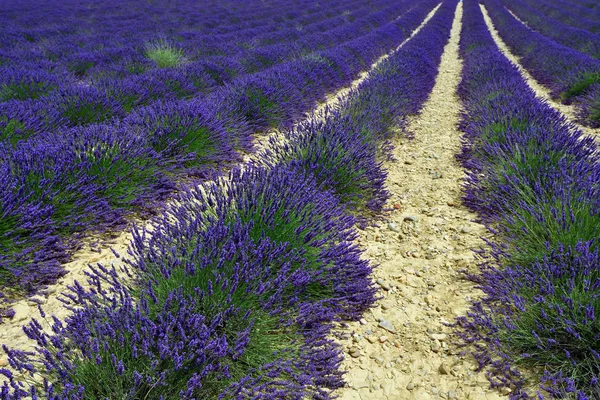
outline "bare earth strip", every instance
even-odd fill
[[[409,123],[409,128],[415,139],[399,138],[395,140],[395,160],[385,164],[389,172],[387,186],[392,195],[389,205],[393,210],[381,228],[369,228],[361,232],[360,244],[366,251],[365,256],[379,264],[374,273],[383,299],[359,321],[343,328],[341,342],[344,346],[346,355],[343,366],[349,386],[339,391],[341,400],[412,399],[416,400],[439,399],[498,399],[506,397],[490,389],[485,374],[475,372],[476,366],[470,356],[462,356],[451,340],[450,329],[444,324],[467,312],[470,299],[480,294],[473,284],[465,280],[460,270],[475,267],[473,248],[484,246],[485,227],[472,221],[476,216],[461,205],[461,183],[466,175],[454,156],[461,150],[461,133],[457,127],[461,107],[456,92],[461,70],[458,48],[462,7],[460,2],[453,24],[450,40],[445,49],[434,88],[421,114]]]
[[[594,136],[598,140],[600,140],[600,128],[592,128],[576,123],[576,108],[572,105],[565,105],[553,99],[550,95],[550,90],[538,83],[532,75],[521,65],[518,57],[512,54],[509,48],[499,35],[484,5],[479,4],[487,26],[496,44],[504,56],[508,58],[519,70],[526,83],[533,89],[537,96],[546,101],[550,106],[564,115],[569,121],[575,125],[586,134]],[[515,16],[511,13],[517,21],[524,23]]]
[[[31,350],[36,343],[27,337],[21,327],[27,324],[34,318],[41,320],[37,307],[37,303],[41,303],[44,311],[47,315],[47,328],[52,324],[50,316],[55,316],[62,320],[71,313],[65,308],[60,300],[60,295],[76,281],[86,287],[87,279],[85,275],[88,265],[99,263],[106,266],[113,265],[117,266],[123,263],[114,253],[126,257],[128,246],[132,237],[130,230],[123,232],[115,232],[113,240],[103,246],[99,252],[92,251],[86,246],[74,254],[71,262],[64,265],[67,274],[54,285],[50,286],[42,295],[38,295],[31,299],[25,299],[15,303],[14,308],[16,312],[15,317],[0,325],[0,344],[6,344],[10,349]],[[321,104],[307,118],[321,117],[326,107],[335,107],[350,90],[356,87],[368,77],[368,72],[400,48],[422,28],[431,18],[441,5],[437,5],[427,16],[418,28],[414,31],[410,37],[394,50],[378,59],[371,67],[369,71],[365,71],[347,87],[343,88],[327,97],[327,101]],[[281,132],[274,131],[257,139],[257,146],[259,150],[268,144],[271,136],[281,136]],[[0,348],[0,367],[7,367],[7,361],[2,350]],[[251,157],[247,156],[246,163]],[[147,224],[143,220],[140,224]],[[4,378],[0,377],[0,384]],[[146,226],[151,229],[150,225]]]

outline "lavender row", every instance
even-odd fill
[[[600,126],[600,101],[598,88],[600,84],[600,61],[570,48],[558,44],[554,41],[530,29],[514,18],[502,5],[499,0],[485,0],[484,3],[500,35],[514,53],[520,57],[520,61],[523,65],[539,82],[552,90],[552,95],[566,103],[573,103],[578,107],[579,118],[581,123],[594,127]]]
[[[600,58],[600,36],[586,31],[582,29],[568,26],[538,11],[537,5],[530,6],[519,0],[502,0],[502,4],[528,26],[532,29],[562,45],[579,51],[587,54],[594,58]]]
[[[289,125],[328,93],[348,84],[383,53],[398,45],[425,17],[435,4],[434,0],[423,2],[394,23],[351,42],[306,58],[282,64],[263,73],[242,79],[224,87],[202,100],[163,102],[137,110],[125,119],[122,124],[94,125],[40,134],[14,144],[4,143],[0,152],[2,188],[2,253],[0,261],[4,286],[18,287],[26,293],[53,282],[64,273],[61,263],[67,260],[80,234],[93,230],[115,229],[123,225],[131,214],[147,215],[171,193],[182,179],[204,179],[212,176],[214,169],[223,169],[240,158],[235,149],[252,150],[252,133],[269,128]],[[82,102],[94,100],[87,91],[81,94]],[[108,107],[99,103],[103,110]]]
[[[546,0],[548,3],[564,10],[568,9],[570,13],[574,14],[582,18],[588,19],[597,23],[600,22],[600,10],[595,12],[589,8],[584,6],[583,2],[563,0]]]
[[[7,349],[12,368],[26,373],[41,372],[46,379],[43,385],[26,386],[7,370],[0,370],[9,380],[0,390],[0,399],[20,399],[28,396],[51,399],[115,398],[178,399],[331,399],[343,384],[340,346],[328,338],[333,321],[356,320],[375,300],[375,289],[370,276],[373,267],[360,258],[361,252],[353,243],[355,218],[348,213],[358,205],[343,195],[356,189],[348,187],[344,171],[358,171],[371,160],[370,169],[385,175],[376,159],[393,125],[407,113],[418,111],[431,87],[451,26],[457,0],[445,1],[428,25],[394,55],[378,67],[374,75],[363,82],[338,111],[332,111],[324,122],[313,121],[301,127],[310,131],[289,134],[316,138],[299,153],[264,166],[231,171],[229,179],[193,188],[180,195],[180,204],[170,207],[164,217],[156,220],[151,233],[136,229],[127,263],[131,276],[126,285],[116,270],[97,265],[90,274],[91,290],[76,285],[66,299],[75,313],[64,322],[53,320],[53,333],[45,333],[36,320],[26,327],[27,334],[39,343],[36,355]],[[365,197],[378,197],[366,188],[359,188]],[[371,176],[363,170],[364,176],[354,174],[364,182]],[[371,102],[385,106],[379,114]],[[379,128],[369,133],[371,125]],[[339,168],[333,174],[329,167]]]
[[[194,95],[229,80],[246,69],[264,68],[289,56],[294,52],[308,51],[311,44],[316,47],[335,45],[342,41],[344,32],[356,35],[363,34],[368,26],[381,22],[381,13],[369,14],[387,3],[381,1],[368,6],[361,6],[349,2],[321,12],[301,25],[297,18],[291,20],[298,24],[292,28],[271,32],[274,27],[286,28],[286,21],[276,21],[264,20],[262,28],[251,30],[241,37],[238,31],[229,35],[205,35],[197,37],[189,34],[182,38],[172,35],[170,41],[163,37],[159,40],[140,29],[141,40],[151,47],[132,44],[130,39],[116,45],[108,43],[119,34],[96,36],[87,39],[90,50],[84,50],[80,48],[85,37],[75,44],[67,44],[68,49],[56,48],[58,57],[74,57],[73,60],[50,62],[47,57],[55,57],[35,43],[35,49],[24,49],[22,60],[15,48],[11,49],[8,60],[3,63],[0,97],[4,100],[36,98],[50,91],[81,86],[83,75],[91,70],[92,80],[86,79],[84,87],[92,85],[109,96],[116,96],[123,108],[130,108],[132,102],[149,101],[151,97],[164,96],[174,97]],[[161,70],[148,56],[150,51],[156,51],[168,60],[185,65],[175,71]],[[362,18],[355,25],[348,22],[356,17],[350,12],[330,18],[320,23],[314,22],[343,10],[348,6]],[[204,49],[209,53],[200,53],[201,61],[190,60],[190,55],[182,52],[186,42],[193,50]],[[337,25],[337,37],[331,37],[324,32]],[[46,48],[57,44],[45,38],[41,46]],[[272,7],[271,12],[279,17],[284,10]],[[211,51],[229,56],[206,57]],[[32,56],[40,52],[41,62],[35,63]],[[215,48],[214,43],[221,47],[228,39],[231,43],[222,48]],[[284,45],[283,41],[297,41]],[[280,41],[278,45],[270,45],[275,41]],[[239,57],[231,56],[242,51]],[[106,51],[106,55],[97,54]]]
[[[116,2],[108,2],[103,5],[77,2],[42,2],[31,0],[26,2],[5,2],[3,17],[3,39],[2,46],[19,54],[21,50],[30,51],[41,45],[46,46],[45,40],[50,43],[79,44],[80,48],[90,51],[98,50],[90,36],[91,32],[107,43],[123,45],[122,40],[126,39],[138,44],[143,43],[144,38],[157,33],[178,32],[180,40],[193,37],[210,42],[212,35],[220,35],[219,39],[226,41],[237,36],[244,38],[248,30],[256,35],[266,31],[265,25],[271,29],[306,25],[316,20],[335,16],[338,11],[333,5],[330,12],[317,5],[300,7],[300,1],[281,1],[275,6],[252,1],[252,10],[242,9],[234,2],[205,2],[199,7],[195,3],[182,2],[176,5],[165,3],[149,7],[140,1],[129,1],[124,4]],[[204,13],[202,9],[210,9],[211,13]],[[81,40],[88,39],[86,43]]]
[[[600,11],[600,7],[596,2],[588,0],[575,0],[570,4],[573,4],[577,6],[579,6],[585,10],[586,8],[588,12],[591,12],[588,10],[591,10]]]
[[[476,212],[494,235],[489,242],[491,249],[481,252],[480,273],[469,275],[484,293],[483,298],[474,302],[467,317],[459,318],[456,327],[460,336],[473,352],[482,370],[486,368],[492,387],[511,387],[511,399],[542,398],[559,398],[596,399],[599,392],[600,364],[599,318],[600,304],[597,294],[600,282],[597,272],[600,267],[600,202],[600,153],[591,137],[587,137],[536,95],[523,79],[518,69],[501,54],[488,31],[477,1],[466,0],[460,44],[460,52],[464,65],[459,91],[464,107],[461,125],[464,135],[464,147],[460,158],[468,172],[465,188],[465,203]],[[538,394],[526,391],[529,382],[518,370],[522,365],[541,388]]]
[[[557,1],[553,4],[548,2],[535,2],[530,0],[526,0],[525,3],[530,7],[538,9],[540,13],[575,28],[582,29],[597,35],[600,34],[600,18],[596,21],[592,19],[587,19],[590,13],[589,11],[583,16],[579,15],[572,10],[572,5],[568,3],[562,2],[559,5]]]
[[[178,68],[158,68],[146,73],[123,79],[109,75],[90,85],[72,84],[58,85],[58,79],[50,79],[48,75],[19,70],[6,71],[4,92],[22,97],[50,93],[40,99],[15,100],[0,104],[0,138],[15,141],[41,131],[55,130],[65,126],[70,127],[122,118],[137,107],[164,99],[190,98],[196,96],[202,97],[225,83],[233,83],[249,74],[268,69],[274,65],[314,56],[314,50],[321,48],[335,48],[345,42],[350,42],[369,33],[369,26],[375,28],[381,23],[385,29],[386,23],[408,9],[408,1],[385,7],[382,11],[358,20],[331,33],[307,36],[309,47],[303,48],[301,56],[294,56],[302,46],[301,41],[261,48],[255,54],[241,59],[235,56],[222,58],[218,63],[208,62],[185,63]]]
[[[83,50],[74,44],[66,44],[67,48],[51,41],[44,42],[45,49],[25,50],[22,58],[13,50],[10,54],[10,62],[6,62],[0,83],[2,87],[2,100],[17,99],[23,100],[39,97],[54,89],[81,85],[83,78],[87,86],[92,85],[110,94],[116,90],[140,86],[151,87],[165,80],[178,82],[183,93],[177,93],[174,87],[172,95],[190,95],[227,80],[247,69],[257,69],[261,64],[271,64],[301,51],[309,51],[311,43],[315,46],[338,44],[332,41],[321,43],[326,38],[340,40],[341,38],[332,38],[326,33],[329,29],[339,27],[337,31],[344,30],[353,14],[326,19],[324,26],[319,20],[331,14],[327,11],[314,16],[315,20],[301,26],[303,31],[298,31],[298,27],[285,29],[281,22],[265,21],[262,27],[226,35],[190,36],[174,41],[175,37],[158,39],[144,32],[138,33],[144,42],[138,45],[125,42],[113,44],[109,43],[114,37],[96,37],[88,39],[91,50]],[[340,6],[352,7],[360,15],[372,11],[372,7],[357,8],[351,2]],[[163,71],[168,67],[175,67],[184,64],[179,72]],[[362,17],[362,24],[373,22],[371,18]],[[198,54],[192,58],[187,48],[193,49]],[[35,63],[33,55],[39,53],[39,61]],[[182,78],[176,79],[183,74],[188,80],[181,82]],[[50,62],[48,58],[58,58],[55,62]],[[273,32],[273,26],[281,28]],[[127,82],[118,82],[125,78]],[[140,95],[134,91],[131,95]]]

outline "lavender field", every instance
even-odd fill
[[[200,0],[50,0],[3,0],[0,16],[0,399],[505,399],[600,399],[600,5],[588,0]]]

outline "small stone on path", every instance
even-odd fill
[[[449,375],[451,371],[451,368],[444,362],[442,362],[439,367],[438,369],[441,374],[444,375]]]
[[[13,321],[17,322],[22,321],[26,319],[30,316],[30,307],[25,304],[18,304],[12,308],[15,313],[12,319]]]
[[[354,358],[357,358],[361,356],[361,353],[359,349],[357,348],[351,348],[349,351],[350,356]]]
[[[397,332],[395,328],[391,322],[387,320],[383,319],[381,319],[378,325],[380,327],[392,333],[396,333]]]
[[[382,288],[387,291],[389,291],[391,288],[389,284],[385,281],[382,279],[377,279],[376,283]]]
[[[388,229],[394,232],[400,232],[400,228],[396,223],[392,222],[388,224]]]

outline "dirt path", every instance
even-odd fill
[[[123,262],[114,254],[116,253],[126,257],[131,235],[129,231],[115,233],[115,238],[107,245],[102,246],[99,252],[94,252],[87,246],[74,254],[72,261],[64,265],[67,274],[54,285],[33,298],[22,300],[14,304],[15,315],[10,321],[6,321],[0,325],[0,344],[4,344],[13,349],[32,350],[35,343],[28,338],[22,330],[22,326],[27,324],[34,318],[41,320],[37,307],[37,303],[41,303],[44,311],[47,315],[46,321],[51,321],[50,317],[55,316],[61,320],[70,314],[59,299],[61,293],[65,292],[70,285],[77,281],[85,287],[87,281],[85,272],[90,264],[100,263],[104,265],[118,265]],[[314,114],[321,115],[325,108],[335,106],[351,89],[356,87],[368,77],[368,71],[364,71],[350,86],[341,89],[327,97],[326,101],[318,106],[310,115],[311,119]],[[412,35],[394,50],[378,59],[371,67],[369,71],[376,67],[379,63],[396,51],[422,28],[436,12],[439,7],[439,4],[429,13],[425,19]],[[258,149],[268,144],[270,136],[281,136],[281,132],[273,131],[256,139]],[[7,367],[7,360],[4,353],[0,348],[0,368]],[[252,157],[246,156],[244,162],[248,161]],[[0,384],[4,378],[0,377]]]
[[[509,48],[499,35],[484,5],[479,4],[484,17],[485,22],[496,44],[504,56],[508,58],[512,63],[516,65],[527,84],[533,89],[537,96],[543,99],[553,108],[561,113],[573,124],[586,134],[594,136],[600,142],[600,128],[592,128],[584,126],[575,122],[577,118],[575,105],[566,105],[554,100],[550,95],[550,90],[538,83],[532,75],[521,65],[518,57],[512,54]],[[512,15],[520,22],[526,25],[519,19],[511,12]]]
[[[461,205],[461,183],[465,173],[454,157],[460,150],[461,133],[457,127],[461,105],[455,93],[460,77],[461,63],[458,57],[458,45],[462,7],[460,2],[453,24],[450,41],[444,52],[435,86],[421,115],[410,123],[409,127],[415,139],[398,138],[394,144],[396,161],[387,162],[389,173],[387,185],[392,195],[389,206],[394,209],[387,222],[379,228],[369,228],[361,233],[360,243],[366,250],[365,256],[379,264],[375,276],[383,299],[359,321],[344,329],[346,358],[343,367],[348,371],[346,379],[350,386],[339,391],[341,400],[414,399],[498,399],[506,397],[490,389],[484,374],[474,372],[475,365],[469,356],[462,357],[450,341],[450,329],[443,324],[468,311],[468,299],[479,294],[471,283],[463,279],[460,269],[475,268],[472,249],[483,245],[482,235],[486,234],[484,227],[472,221],[476,216]]]

